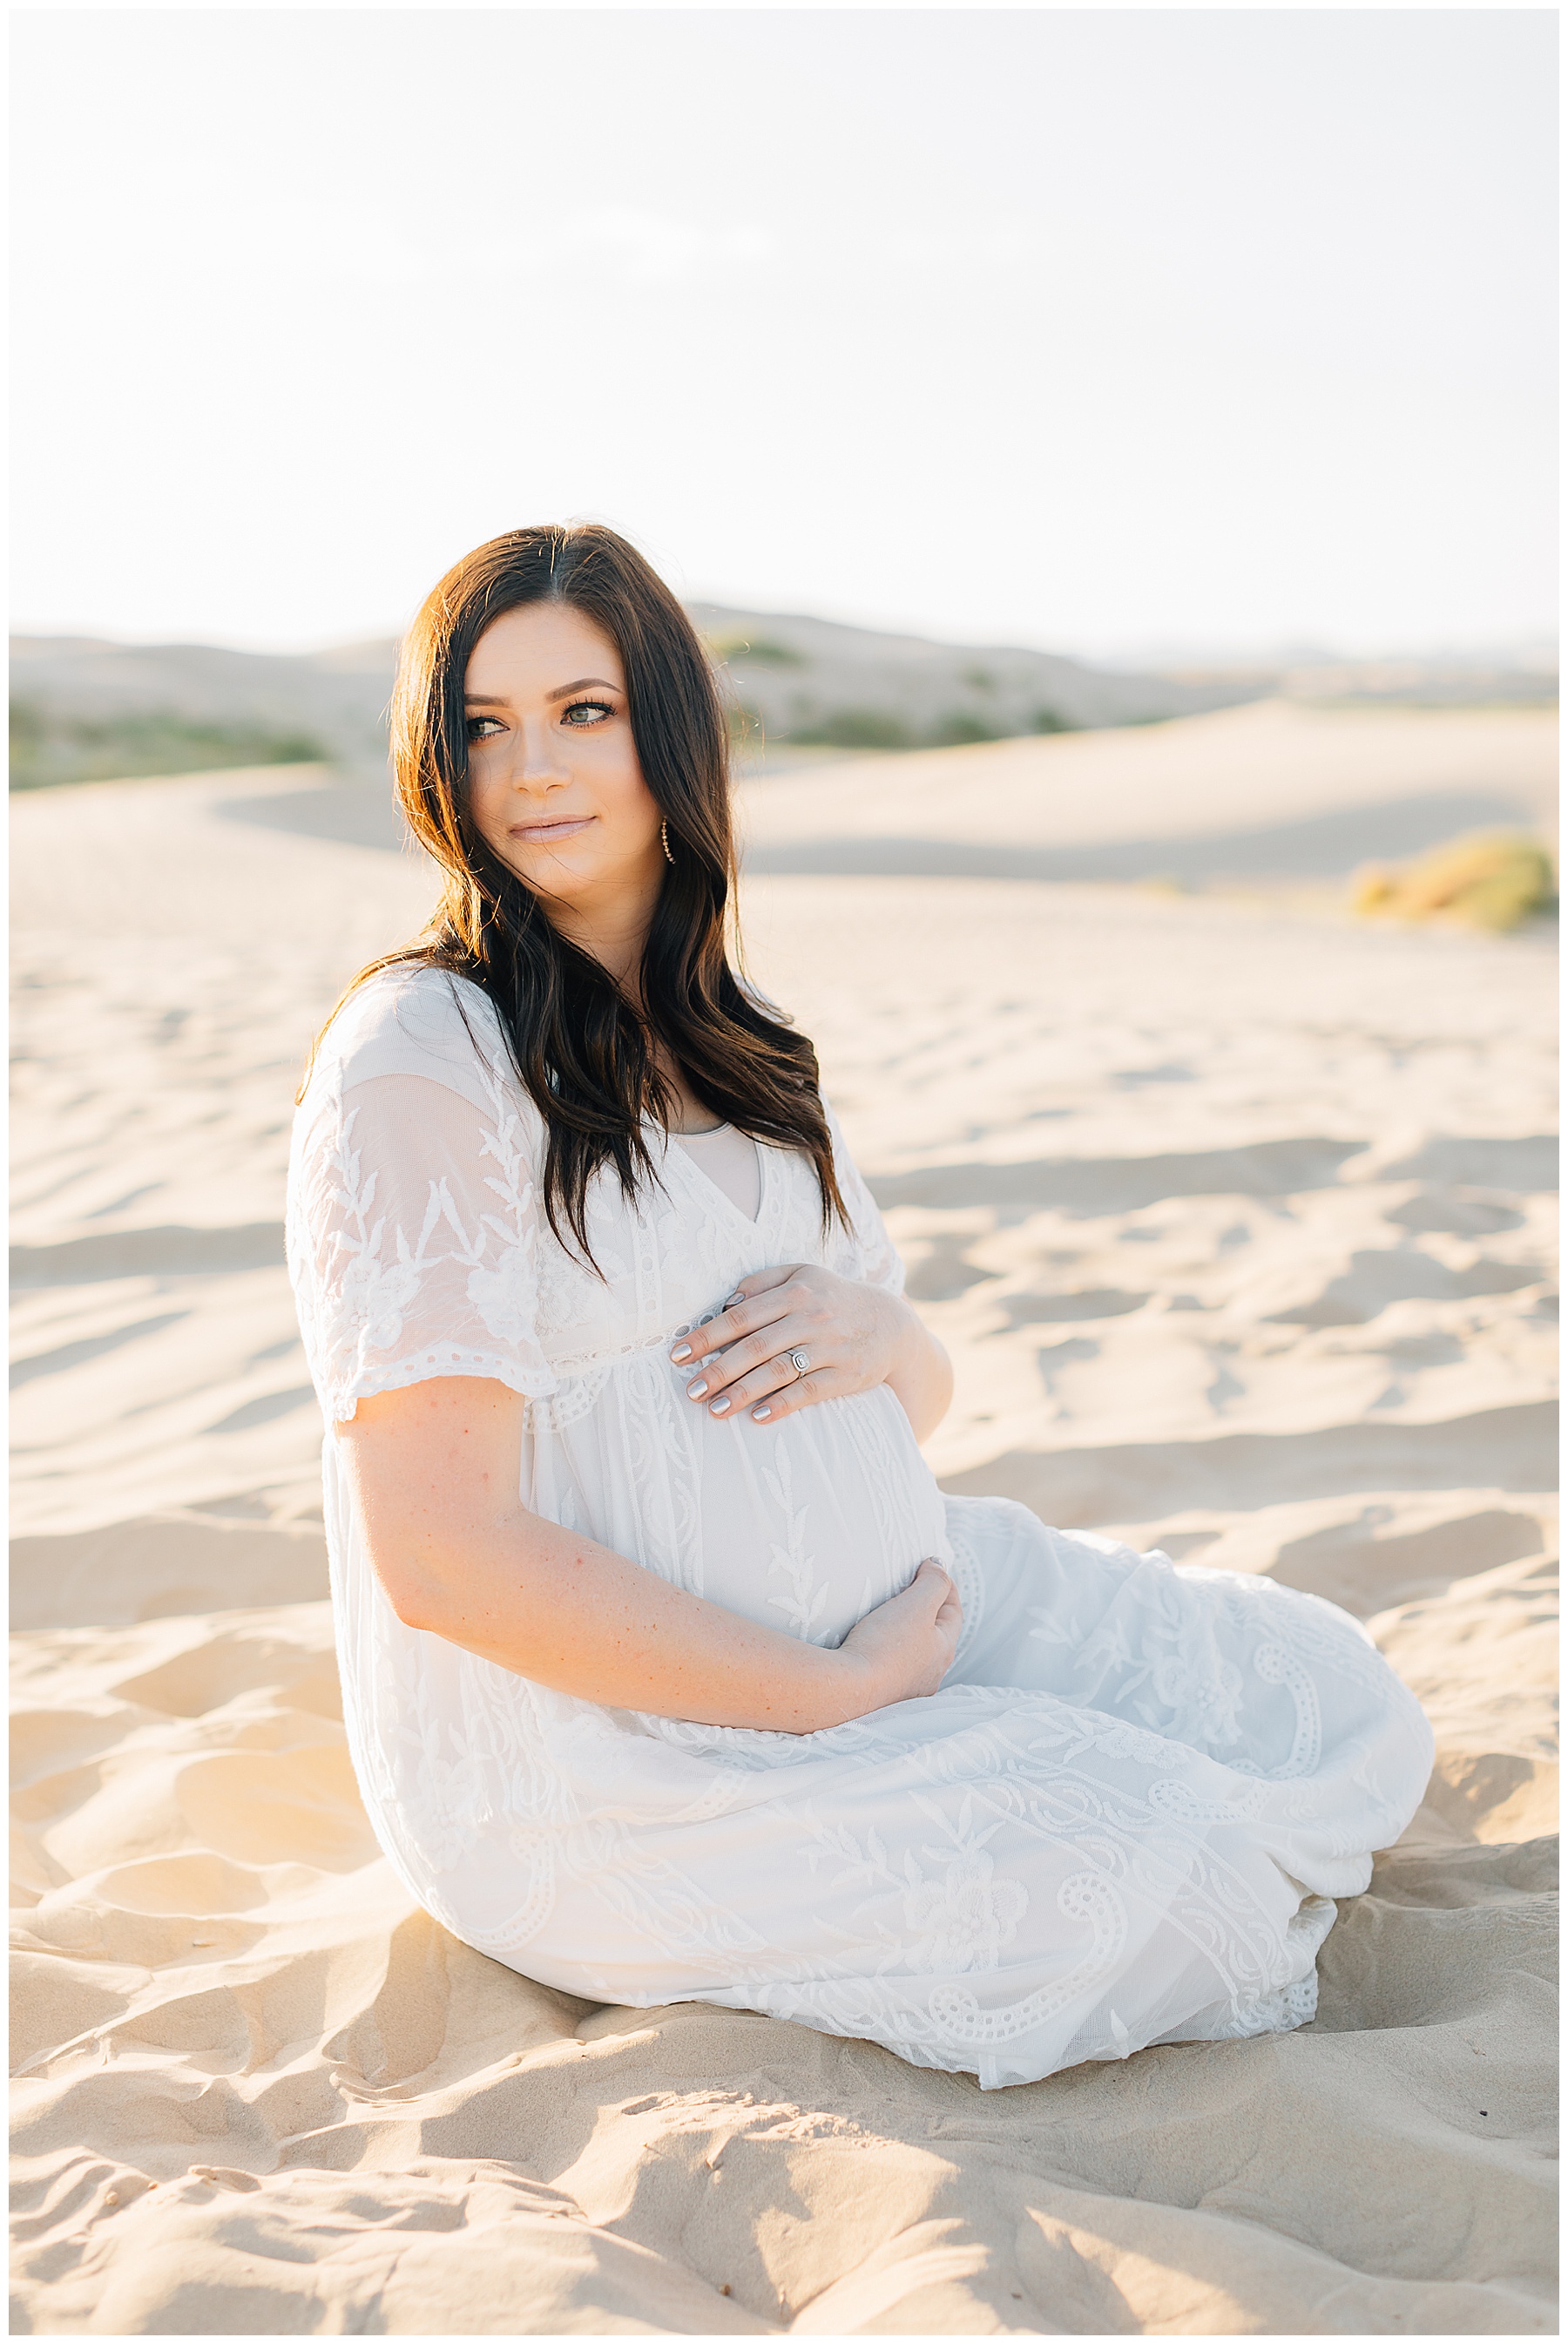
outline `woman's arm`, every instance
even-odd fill
[[[894,1338],[894,1363],[885,1379],[906,1410],[917,1440],[923,1441],[943,1420],[953,1398],[954,1373],[949,1353],[902,1296],[887,1296],[900,1316]]]
[[[961,1613],[951,1582],[934,1562],[924,1563],[910,1587],[860,1622],[837,1652],[800,1642],[674,1588],[614,1551],[528,1511],[518,1492],[524,1401],[494,1379],[450,1377],[361,1400],[353,1420],[337,1428],[372,1564],[398,1617],[530,1679],[598,1703],[709,1723],[805,1733],[937,1689],[954,1655]]]
[[[882,1287],[843,1277],[818,1264],[792,1264],[751,1274],[719,1316],[683,1337],[669,1356],[689,1373],[688,1396],[717,1415],[743,1414],[758,1423],[771,1423],[812,1403],[887,1384],[903,1405],[917,1440],[923,1440],[940,1422],[952,1399],[953,1373],[947,1351],[904,1298]],[[789,1356],[798,1349],[809,1363],[799,1375]]]

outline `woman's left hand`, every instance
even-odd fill
[[[912,1309],[897,1295],[812,1264],[793,1264],[756,1272],[743,1279],[719,1315],[685,1335],[670,1352],[672,1362],[689,1370],[688,1397],[717,1416],[744,1416],[768,1424],[822,1399],[854,1394],[896,1379],[912,1347],[931,1342]],[[790,1359],[791,1352],[803,1356],[804,1369]]]

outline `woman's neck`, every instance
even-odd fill
[[[643,955],[658,891],[657,874],[651,887],[624,887],[604,901],[571,904],[540,896],[549,923],[565,940],[599,963],[630,1000],[640,1008]]]

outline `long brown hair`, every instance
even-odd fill
[[[520,1080],[541,1114],[548,1136],[541,1201],[558,1239],[564,1224],[587,1258],[586,1188],[601,1164],[613,1163],[627,1197],[658,1177],[642,1127],[648,1115],[668,1127],[674,1101],[658,1066],[654,1041],[662,1041],[698,1096],[716,1116],[764,1142],[801,1150],[814,1164],[824,1217],[849,1221],[836,1179],[814,1046],[736,977],[726,948],[737,871],[730,812],[728,724],[714,674],[689,619],[671,591],[628,541],[603,525],[543,526],[514,530],[464,556],[429,593],[405,641],[391,708],[395,790],[412,833],[445,874],[441,896],[425,932],[360,972],[348,992],[387,966],[414,964],[448,969],[477,984],[495,1004]],[[469,814],[465,673],[477,638],[504,611],[541,601],[567,604],[592,621],[614,645],[623,663],[633,739],[646,784],[666,822],[674,861],[666,868],[642,955],[639,1008],[597,960],[554,929],[538,897],[486,844]]]

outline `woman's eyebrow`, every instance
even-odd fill
[[[555,702],[566,698],[574,692],[593,685],[620,692],[623,687],[600,678],[583,678],[545,694],[548,702]],[[471,706],[510,707],[510,702],[506,695],[488,695],[465,691],[465,704]]]

